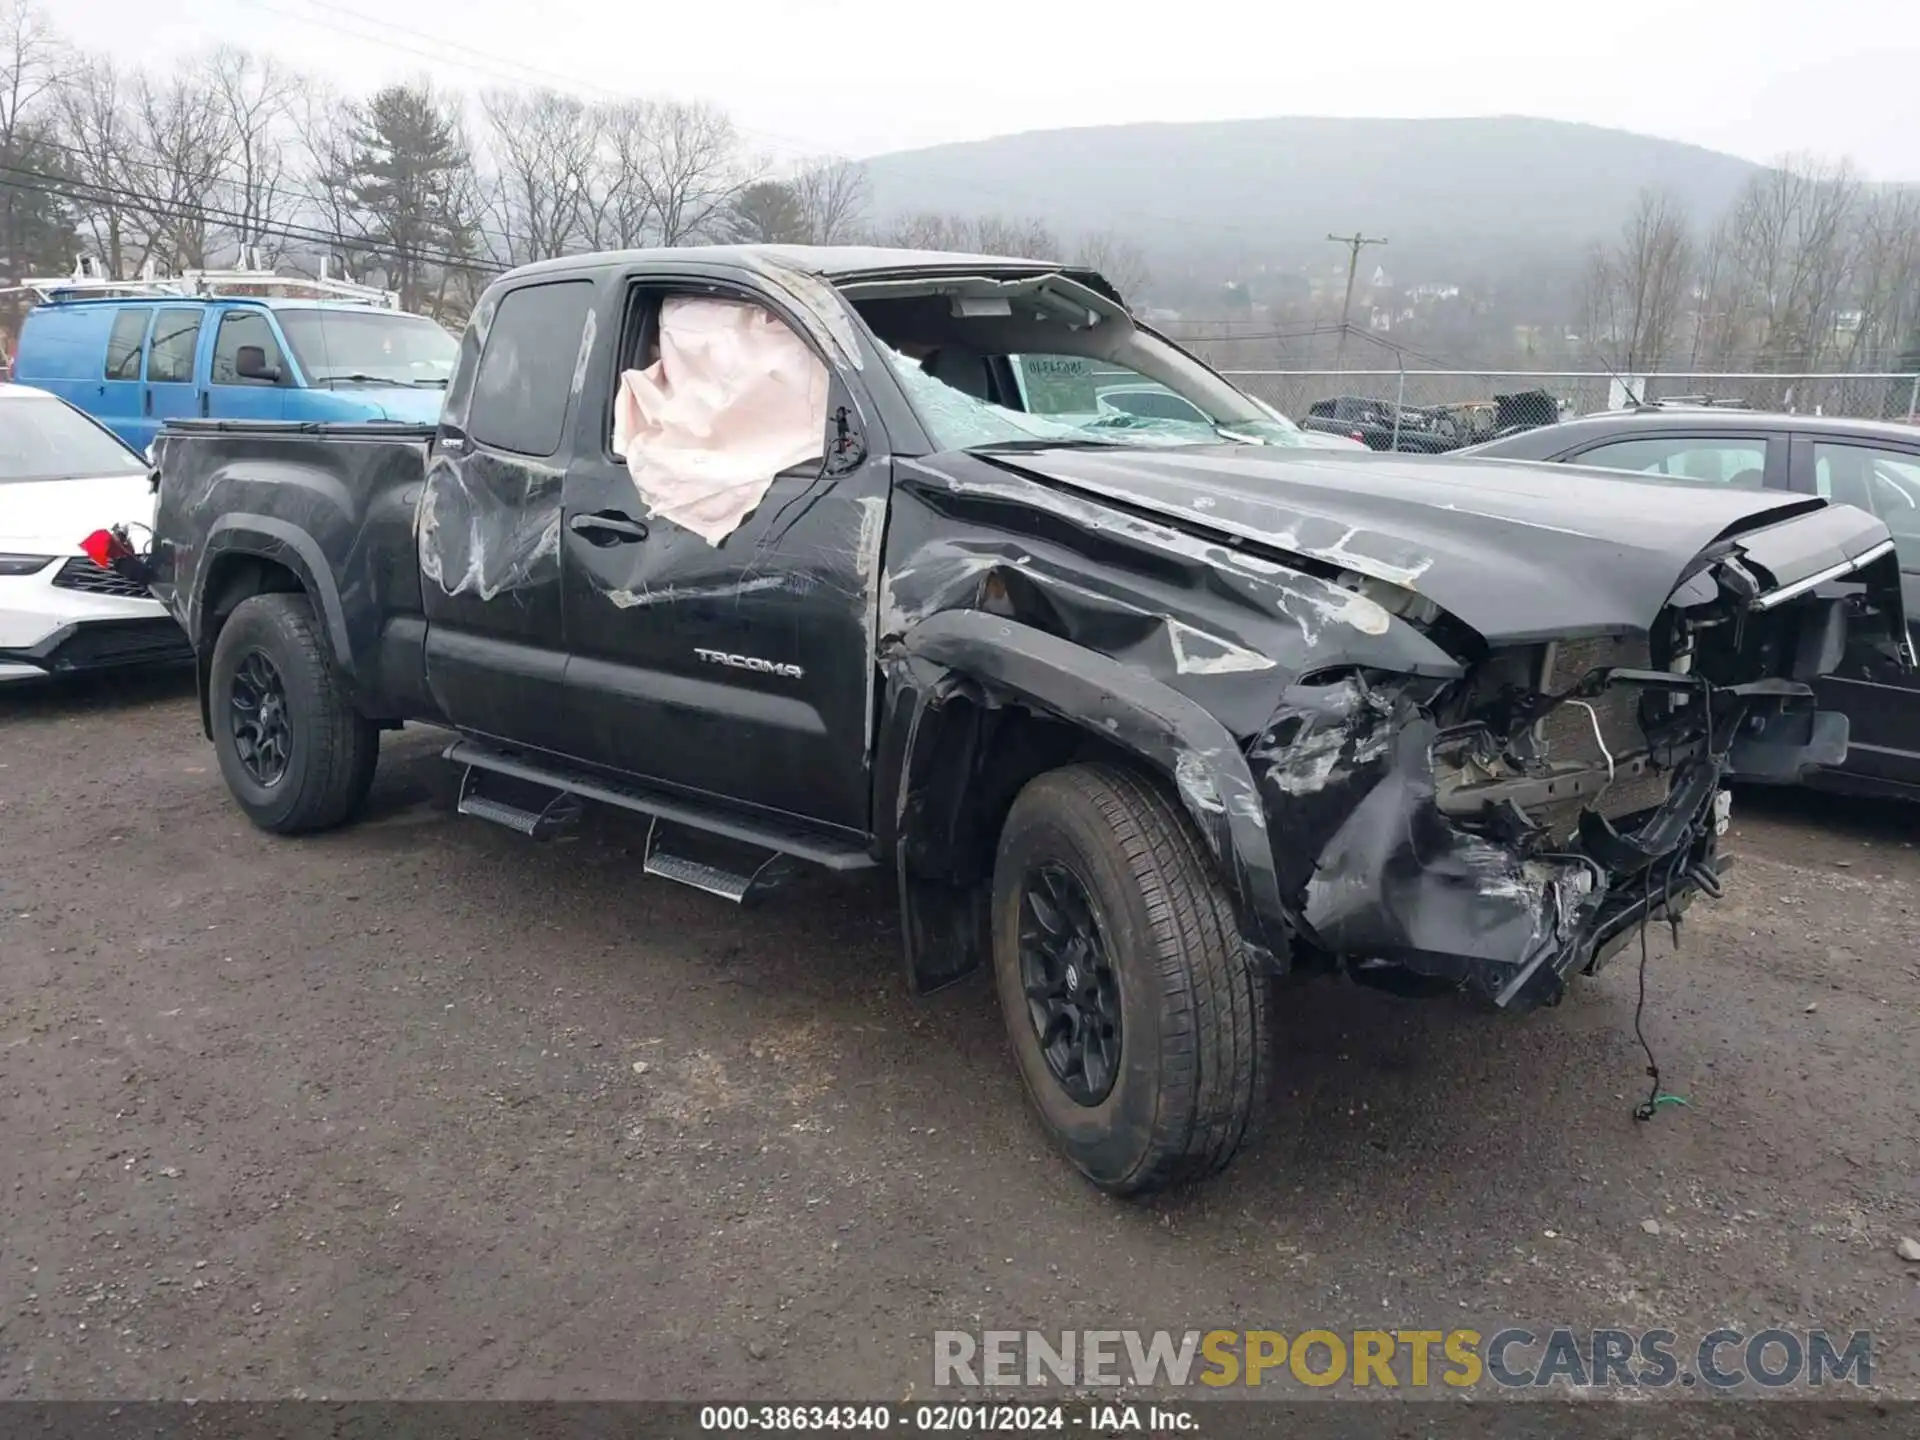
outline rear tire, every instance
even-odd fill
[[[1026,1088],[1053,1143],[1097,1186],[1119,1196],[1145,1194],[1223,1170],[1242,1144],[1264,1089],[1271,1033],[1268,984],[1252,967],[1227,895],[1198,836],[1169,794],[1141,776],[1106,764],[1084,764],[1042,774],[1021,791],[1002,831],[993,883],[993,961],[1002,1012]],[[1083,915],[1087,934],[1061,943],[1046,918]],[[1086,1037],[1076,1065],[1074,1036]]]
[[[277,593],[249,597],[236,608],[218,635],[211,664],[208,711],[221,772],[238,804],[256,826],[279,835],[316,831],[342,824],[359,807],[371,786],[378,754],[379,728],[353,708],[312,605],[304,595]]]

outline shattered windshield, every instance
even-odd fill
[[[1158,447],[1233,443],[1308,447],[1316,441],[1185,351],[1143,327],[1116,301],[1069,274],[1011,274],[853,279],[841,291],[879,344],[934,444],[943,450],[1014,444],[1059,444]]]
[[[1185,394],[1124,365],[1079,356],[1022,354],[1004,357],[1018,406],[987,399],[987,383],[971,384],[972,375],[926,351],[916,354],[888,347],[887,354],[918,414],[942,449],[1038,441],[1147,447],[1217,444],[1222,441],[1283,446],[1304,444],[1297,427],[1237,394],[1245,414],[1221,414],[1227,407],[1210,408],[1204,395]],[[991,374],[982,360],[978,374]]]

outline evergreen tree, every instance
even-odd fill
[[[808,218],[798,196],[791,186],[775,181],[763,181],[746,186],[730,205],[724,227],[727,238],[736,243],[807,243],[812,240]]]
[[[47,142],[51,138],[36,128],[19,127],[8,140],[0,141],[0,264],[9,280],[17,281],[31,274],[64,274],[71,270],[81,247],[72,209],[64,190],[67,180],[62,151]]]
[[[368,241],[376,247],[390,287],[399,292],[403,309],[419,309],[427,291],[427,272],[451,255],[464,254],[470,238],[457,218],[454,200],[459,175],[469,163],[453,117],[426,85],[392,85],[377,92],[355,112],[350,168],[344,184],[356,209],[364,216]]]

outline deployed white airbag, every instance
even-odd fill
[[[673,295],[663,302],[659,319],[659,358],[643,370],[623,372],[614,412],[614,449],[624,457],[648,514],[670,520],[716,546],[760,504],[776,473],[824,454],[828,387],[827,369],[794,331],[767,309],[747,302]]]

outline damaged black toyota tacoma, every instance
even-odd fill
[[[133,560],[193,640],[206,728],[233,797],[261,828],[291,834],[345,822],[369,790],[381,731],[415,720],[449,728],[463,811],[544,837],[597,801],[650,816],[644,870],[739,901],[805,865],[890,871],[903,917],[907,983],[923,993],[990,965],[1021,1074],[1051,1138],[1095,1184],[1132,1195],[1221,1168],[1243,1141],[1269,1061],[1271,980],[1326,971],[1405,992],[1462,992],[1513,1012],[1551,1003],[1643,928],[1718,890],[1728,774],[1790,778],[1845,756],[1845,718],[1814,709],[1808,681],[1863,652],[1908,663],[1895,554],[1878,519],[1816,498],[1540,466],[1323,450],[1133,316],[1098,274],[1039,262],[863,249],[699,248],[564,258],[515,271],[491,286],[468,325],[438,426],[176,423],[160,437],[154,543]],[[1102,400],[1144,386],[1180,397],[1155,420]]]

